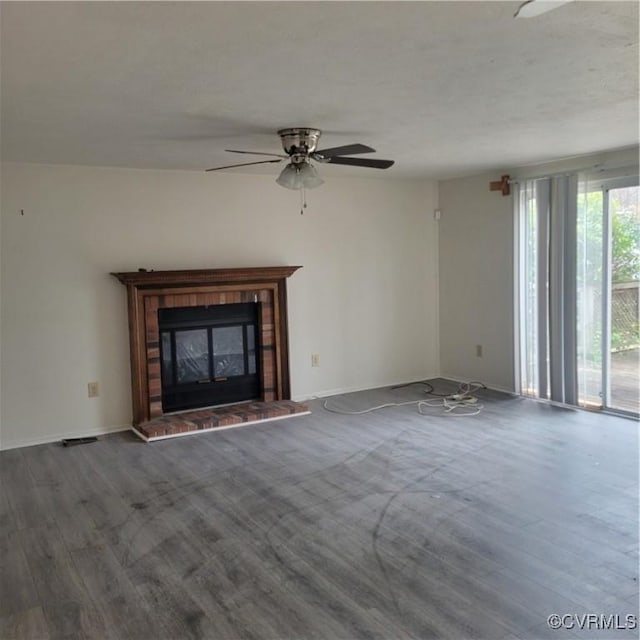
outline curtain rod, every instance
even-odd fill
[[[508,180],[509,184],[521,184],[522,182],[538,180],[591,171],[597,171],[598,173],[602,173],[611,171],[632,172],[638,173],[638,165],[632,165],[621,167],[615,167],[609,168],[605,167],[603,163],[599,163],[593,165],[562,171],[525,178],[514,178]]]

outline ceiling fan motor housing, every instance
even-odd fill
[[[293,163],[300,163],[306,161],[309,155],[315,151],[321,134],[321,130],[309,128],[286,128],[278,131],[284,151],[290,156]]]

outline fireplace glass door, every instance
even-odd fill
[[[161,345],[163,412],[169,412],[231,403],[260,398],[259,366],[256,349],[258,334],[258,303],[247,303],[198,307],[168,308],[158,310]]]

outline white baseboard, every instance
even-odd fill
[[[513,389],[509,389],[504,387],[480,380],[477,380],[477,382],[481,382],[490,390],[496,391],[515,396],[520,396]],[[470,381],[468,378],[462,378],[458,376],[445,373],[441,373],[440,375],[434,377],[442,378],[457,384],[466,383]]]
[[[412,380],[392,381],[383,384],[377,383],[372,383],[368,385],[360,385],[352,387],[345,387],[326,390],[322,390],[305,394],[297,394],[290,399],[299,402],[303,402],[318,398],[322,398],[364,391],[368,391],[387,388],[392,386],[401,385],[407,385],[438,377],[443,377],[436,374],[428,374]]]
[[[15,440],[6,441],[0,437],[0,450],[7,450],[50,443],[60,441],[64,439],[88,437],[97,437],[119,432],[126,431],[132,429],[131,425],[122,425],[103,428],[89,429],[81,431],[65,432],[41,436]]]
[[[454,375],[444,373],[436,374],[425,374],[425,375],[413,380],[392,381],[382,384],[376,383],[331,389],[326,389],[304,394],[298,394],[290,398],[295,401],[302,402],[316,398],[322,398],[364,391],[387,388],[391,386],[410,384],[436,378],[442,378],[457,383],[469,381]],[[131,424],[96,429],[89,429],[82,431],[64,432],[29,438],[6,441],[0,436],[0,450],[6,450],[55,442],[67,438],[90,437],[96,437],[133,429]],[[484,383],[489,389],[512,395],[519,396],[513,390],[489,383]],[[219,427],[212,430],[219,430]]]
[[[470,381],[454,375],[441,373],[437,374],[426,375],[412,380],[406,380],[391,382],[380,384],[361,385],[352,387],[347,387],[324,390],[305,394],[298,394],[292,397],[292,400],[302,402],[317,398],[323,398],[369,390],[382,389],[398,385],[407,385],[433,379],[441,378],[458,384]],[[508,389],[501,386],[483,382],[488,389],[516,396],[520,395],[512,389]]]

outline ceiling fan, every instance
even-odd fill
[[[322,132],[318,129],[302,127],[295,127],[282,129],[278,131],[285,154],[268,153],[230,149],[226,149],[227,152],[252,155],[273,156],[273,159],[221,166],[208,169],[205,171],[214,171],[236,167],[254,165],[266,163],[278,163],[284,160],[290,160],[276,180],[278,184],[286,188],[296,190],[309,189],[317,187],[324,183],[317,171],[310,161],[313,160],[317,162],[383,169],[387,169],[394,164],[393,160],[350,157],[359,154],[372,153],[376,150],[363,144],[353,144],[318,150],[317,145]]]

